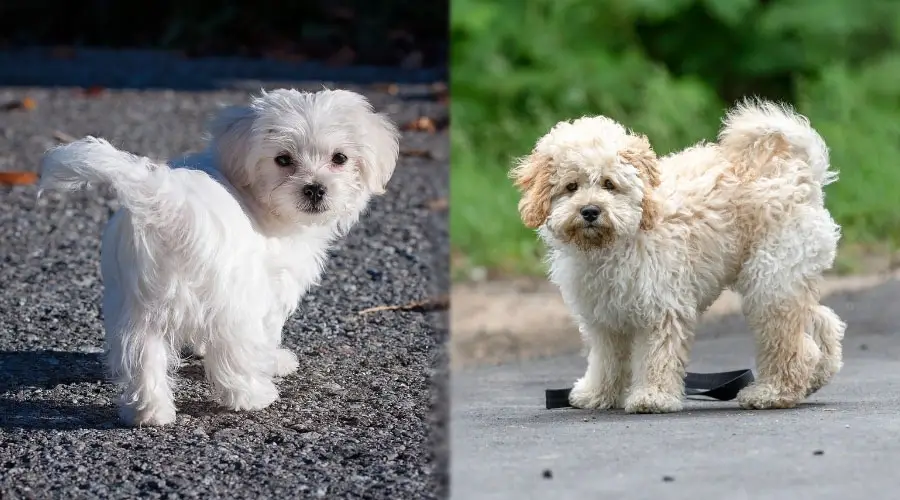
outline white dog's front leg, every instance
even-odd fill
[[[274,376],[283,377],[291,374],[297,371],[299,367],[299,361],[297,355],[285,348],[278,348],[275,352],[275,357]]]
[[[576,382],[570,395],[569,402],[576,408],[597,409],[622,408],[624,399],[631,376],[630,356],[631,352],[631,338],[619,332],[609,333],[596,328],[582,326],[581,332],[590,350],[588,357],[588,367],[585,375]]]
[[[633,387],[626,401],[625,410],[630,413],[666,413],[679,411],[683,408],[684,379],[693,333],[693,322],[688,323],[670,313],[657,328],[636,337],[637,352],[640,362]]]
[[[272,379],[272,366],[276,351],[264,335],[262,322],[232,321],[221,321],[207,344],[207,352],[203,360],[206,374],[213,387],[213,392],[222,405],[234,410],[259,410],[267,407],[278,399],[278,391]]]
[[[299,361],[297,355],[285,348],[281,347],[283,326],[284,320],[280,317],[273,315],[267,318],[266,327],[270,345],[274,348],[274,356],[272,374],[279,377],[283,377],[291,374],[297,371],[299,367]]]
[[[126,424],[133,426],[160,426],[172,423],[176,418],[176,410],[168,372],[174,353],[169,353],[170,345],[157,332],[135,331],[112,331],[109,340],[109,350],[107,361],[111,373],[115,381],[124,387],[120,400],[119,418]]]
[[[190,346],[190,353],[196,357],[201,358],[205,357],[207,349],[207,341],[202,341]]]

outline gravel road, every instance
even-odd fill
[[[116,204],[103,189],[68,195],[49,194],[37,202],[34,187],[0,187],[0,498],[299,498],[439,498],[447,484],[444,398],[446,321],[443,312],[378,312],[360,316],[357,311],[379,305],[398,305],[446,294],[448,253],[446,213],[431,202],[447,197],[448,140],[446,133],[406,132],[401,143],[404,154],[386,195],[375,200],[368,215],[334,251],[322,284],[305,297],[297,314],[286,325],[285,344],[300,355],[301,370],[280,382],[281,400],[262,412],[236,413],[220,410],[210,402],[200,363],[189,359],[181,369],[176,394],[179,415],[175,426],[132,430],[117,424],[114,387],[104,380],[101,361],[103,337],[100,315],[99,236]],[[0,170],[34,170],[42,153],[54,144],[57,131],[77,138],[90,133],[108,138],[117,146],[150,156],[168,158],[202,147],[202,124],[217,105],[244,101],[248,90],[182,91],[110,90],[86,94],[74,88],[0,88],[0,104],[30,96],[36,109],[0,111]],[[425,84],[401,84],[392,95],[375,86],[343,85],[368,95],[374,104],[401,124],[421,116],[446,119],[446,106],[431,97]],[[317,90],[320,82],[292,85]]]

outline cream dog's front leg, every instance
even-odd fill
[[[679,411],[683,408],[684,378],[692,342],[694,321],[682,319],[673,313],[667,313],[665,317],[656,327],[635,336],[636,352],[639,363],[634,383],[625,404],[625,410],[629,413],[666,413]]]
[[[622,333],[605,331],[601,328],[582,325],[580,329],[586,343],[590,350],[588,356],[588,367],[585,375],[576,382],[570,394],[569,403],[578,408],[598,409],[623,408],[626,393],[631,377],[631,339]]]

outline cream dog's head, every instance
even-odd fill
[[[623,126],[603,116],[582,118],[569,122],[560,122],[538,141],[531,154],[518,162],[510,174],[522,194],[518,208],[523,221],[528,228],[543,228],[563,244],[570,244],[585,249],[608,245],[617,238],[634,236],[638,231],[653,229],[656,217],[656,205],[651,191],[659,185],[656,155],[645,137],[629,133]]]
[[[212,147],[217,166],[233,185],[252,203],[263,223],[290,231],[292,227],[337,223],[345,226],[354,223],[372,195],[383,194],[396,165],[399,151],[397,127],[386,117],[374,112],[371,105],[362,95],[347,90],[325,90],[314,93],[282,89],[255,96],[248,105],[225,108],[211,125]]]

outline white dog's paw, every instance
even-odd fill
[[[683,403],[681,397],[661,391],[657,389],[642,387],[634,390],[627,398],[625,404],[625,411],[628,413],[670,413],[680,411],[683,407]]]
[[[617,403],[619,399],[619,391],[608,387],[597,387],[589,384],[586,378],[583,377],[574,384],[569,396],[569,402],[573,407],[585,409],[608,409],[617,407]]]
[[[802,399],[802,395],[792,393],[784,391],[779,391],[773,384],[756,382],[745,388],[740,391],[737,396],[737,400],[741,408],[748,409],[782,409],[793,408]]]
[[[243,388],[239,389],[233,388],[222,390],[219,399],[221,404],[233,410],[262,410],[270,405],[279,398],[278,390],[274,383],[270,380],[264,379],[250,381]]]
[[[275,357],[275,369],[274,373],[276,376],[283,377],[293,373],[297,371],[299,367],[299,362],[298,357],[288,349],[280,348],[276,350]]]
[[[148,405],[141,409],[137,409],[132,405],[124,405],[120,406],[119,413],[120,419],[124,424],[135,427],[150,426],[161,426],[174,423],[176,419],[176,411],[174,406],[167,404],[162,405]]]

